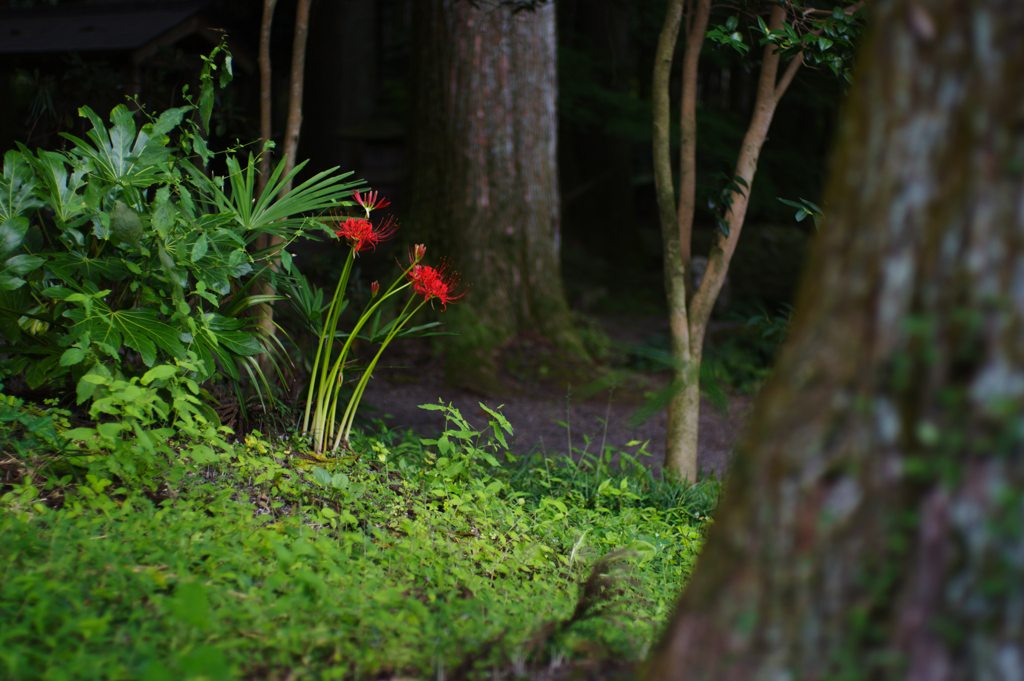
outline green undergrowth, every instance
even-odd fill
[[[93,450],[83,455],[69,439],[66,414],[4,397],[0,410],[3,485],[0,512],[0,679],[234,679],[520,678],[565,662],[640,659],[653,643],[693,565],[718,495],[717,482],[689,486],[656,480],[634,462],[612,469],[609,455],[578,462],[506,455],[505,439],[512,427],[496,412],[486,432],[475,432],[454,408],[439,406],[448,418],[448,430],[435,441],[385,431],[355,439],[351,455],[334,460],[309,460],[298,442],[251,435],[216,457],[202,449],[201,464],[188,455],[197,448],[173,443],[155,455],[149,479],[127,483]]]

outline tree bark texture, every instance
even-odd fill
[[[436,263],[446,255],[472,288],[462,304],[449,308],[444,317],[446,327],[461,333],[447,344],[446,374],[451,383],[486,388],[492,387],[496,374],[495,350],[520,332],[539,332],[564,349],[581,356],[586,354],[571,322],[560,272],[560,213],[556,155],[556,52],[554,7],[548,4],[532,12],[513,13],[495,3],[481,3],[480,9],[458,0],[424,0],[414,3],[413,85],[414,90],[411,150],[410,205],[407,226],[428,245],[427,263]]]
[[[646,671],[649,679],[904,679],[936,681],[1024,678],[1024,172],[1024,4],[1014,0],[881,0],[874,5],[873,36],[861,54],[856,85],[845,112],[826,196],[826,218],[799,298],[793,328],[772,379],[757,403],[713,531],[669,628]]]

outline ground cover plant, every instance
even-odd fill
[[[381,678],[403,674],[421,678],[513,678],[530,670],[579,659],[639,659],[652,643],[691,569],[717,498],[717,482],[690,486],[654,481],[638,467],[609,468],[606,455],[580,464],[558,465],[538,457],[503,458],[509,424],[495,411],[487,432],[474,432],[456,410],[441,405],[449,419],[447,431],[434,441],[384,431],[354,438],[351,457],[312,461],[295,442],[252,434],[201,463],[182,455],[153,471],[150,485],[128,486],[96,456],[81,456],[68,434],[67,413],[52,406],[38,408],[6,396],[0,404],[4,485],[0,503],[0,618],[0,676],[12,679],[74,679]]]

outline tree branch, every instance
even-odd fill
[[[744,223],[747,206],[760,152],[765,141],[777,105],[776,84],[780,55],[775,45],[768,43],[765,47],[753,114],[738,157],[734,175],[743,179],[747,186],[745,191],[731,194],[732,204],[727,215],[729,235],[718,234],[716,245],[709,255],[708,264],[700,285],[694,295],[688,310],[692,351],[699,352],[699,344],[703,342],[704,331],[715,302],[722,287]],[[787,10],[779,4],[773,8],[769,23],[769,30],[778,30],[785,20]]]
[[[796,73],[804,62],[803,52],[801,52],[788,65],[782,77],[777,84],[774,93],[774,98],[777,103],[784,94],[794,78]]]
[[[687,36],[682,71],[682,86],[680,116],[680,179],[677,218],[680,246],[680,256],[685,267],[689,269],[691,235],[696,201],[696,149],[697,131],[696,114],[699,59],[708,24],[711,6],[710,0],[695,0],[692,10],[694,15],[688,18],[690,30]]]
[[[263,147],[260,158],[257,195],[261,195],[270,173],[271,155],[266,147],[272,136],[271,124],[272,116],[271,67],[270,50],[272,19],[277,0],[264,0],[263,12],[261,24],[258,61],[260,74],[260,132]]]
[[[671,0],[656,50],[652,89],[653,129],[653,165],[656,193],[660,220],[663,232],[676,229],[676,198],[674,193],[670,155],[670,120],[669,82],[673,57],[683,13],[683,0]],[[688,5],[693,0],[687,0]]]

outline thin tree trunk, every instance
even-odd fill
[[[686,17],[688,31],[682,71],[682,96],[680,116],[680,178],[678,207],[672,191],[668,144],[668,76],[682,12],[682,0],[672,0],[659,42],[653,81],[655,179],[663,237],[665,277],[676,385],[680,386],[669,401],[666,437],[665,467],[684,479],[696,480],[700,396],[699,373],[703,344],[710,315],[721,289],[744,222],[749,192],[734,193],[728,219],[729,237],[720,234],[709,256],[707,268],[697,289],[690,294],[690,248],[696,201],[697,78],[700,54],[710,14],[710,0],[688,0]],[[782,78],[778,79],[779,56],[772,44],[765,47],[753,116],[739,154],[735,174],[743,179],[749,188],[752,184],[759,156],[778,102],[802,63],[800,56],[791,62]],[[769,25],[770,30],[780,29],[787,12],[780,4],[772,9]]]
[[[291,66],[289,104],[283,151],[284,167],[283,176],[294,170],[302,119],[302,104],[304,81],[305,57],[309,22],[310,0],[298,0],[296,15]],[[260,53],[261,75],[261,130],[265,144],[270,135],[270,31],[275,0],[265,0],[263,20],[261,27],[261,48]],[[259,311],[259,323],[262,334],[268,337],[274,335],[273,304],[262,304]],[[256,246],[261,249],[271,249],[266,257],[272,268],[276,266],[278,246],[284,242],[280,236],[272,236],[267,239],[259,238]],[[261,191],[266,185],[266,180],[269,175],[270,155],[268,150],[261,159],[259,186]],[[268,355],[261,355],[261,366],[266,374],[271,367]],[[292,188],[292,182],[288,181],[281,187],[280,196],[286,195]],[[262,287],[263,294],[272,295],[276,292],[266,282]]]
[[[270,173],[271,165],[271,153],[266,147],[272,136],[272,69],[270,52],[273,15],[277,0],[264,0],[260,34],[259,53],[258,58],[260,77],[260,131],[262,142],[262,150],[260,159],[258,185],[258,193],[261,195]]]
[[[648,679],[913,679],[945,681],[1024,678],[1024,531],[1024,220],[1024,77],[1024,5],[1014,0],[882,0],[874,5],[874,36],[860,57],[858,82],[846,109],[826,197],[827,215],[798,302],[792,331],[769,384],[762,391],[711,535],[672,622],[648,669]]]
[[[304,84],[305,60],[309,24],[310,0],[298,0],[294,32],[290,79],[289,105],[283,149],[283,157],[285,166],[283,175],[287,175],[296,166],[296,156],[301,128]],[[282,196],[291,190],[293,184],[288,181],[281,190]],[[273,243],[280,243],[279,237]]]
[[[446,311],[445,326],[461,333],[447,344],[446,378],[451,382],[484,390],[497,389],[496,350],[521,332],[539,332],[570,353],[587,356],[572,324],[560,274],[560,214],[556,153],[556,51],[554,6],[544,5],[535,12],[510,13],[506,8],[486,4],[478,10],[466,2],[424,0],[414,3],[414,120],[412,124],[410,210],[407,223],[428,246],[428,260],[449,256],[471,290],[464,302]]]

